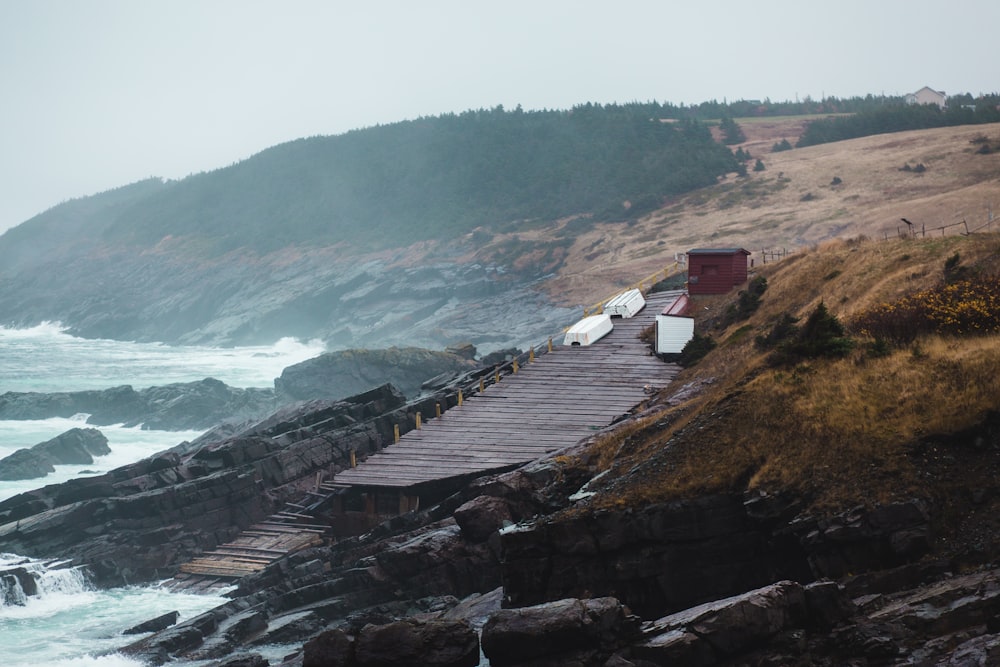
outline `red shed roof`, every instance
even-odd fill
[[[735,255],[741,253],[747,255],[753,254],[751,252],[741,248],[695,248],[697,249],[692,249],[687,252],[688,255],[695,254],[727,255]]]

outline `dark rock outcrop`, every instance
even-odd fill
[[[350,350],[330,352],[285,368],[280,377],[275,379],[275,389],[280,400],[288,402],[319,398],[339,398],[355,394],[386,383],[391,383],[409,398],[420,394],[422,384],[430,378],[445,373],[451,374],[472,369],[475,365],[470,359],[451,352],[441,352],[411,347],[379,350]]]
[[[123,631],[124,635],[139,634],[159,631],[176,624],[179,616],[179,612],[173,611],[148,620],[131,627]]]
[[[60,417],[67,418],[79,414],[88,414],[87,423],[98,426],[122,423],[129,426],[141,425],[145,428],[170,430],[205,429],[227,420],[261,419],[276,409],[274,390],[268,389],[245,389],[230,387],[218,380],[207,378],[198,382],[177,383],[135,391],[130,385],[104,390],[50,393],[24,393],[8,392],[0,396],[0,419],[18,420]]]
[[[36,445],[29,449],[20,449],[0,461],[0,481],[31,479],[43,476],[54,471],[54,465],[77,464],[92,464],[95,456],[102,456],[110,453],[107,439],[99,430],[91,428],[73,428],[52,439]]]
[[[484,653],[494,667],[514,667],[518,665],[602,664],[616,650],[622,647],[638,631],[638,619],[632,617],[619,601],[613,598],[567,599],[519,609],[504,609],[493,614],[484,625],[482,632],[482,644]]]
[[[806,597],[802,586],[794,582],[784,581],[732,597],[705,604],[664,617],[642,628],[647,639],[634,648],[633,655],[660,664],[713,665],[744,652],[747,648],[760,645],[789,627],[805,627],[807,617]]]
[[[203,443],[190,453],[168,452],[106,473],[28,492],[0,502],[0,539],[8,550],[30,556],[56,554],[88,567],[97,583],[107,585],[141,582],[168,575],[178,565],[203,550],[232,539],[241,530],[271,513],[282,496],[280,488],[323,470],[335,471],[349,464],[351,450],[361,457],[392,441],[393,410],[404,410],[404,398],[388,385],[344,401],[318,401],[285,410],[234,437],[219,442]]]
[[[0,570],[0,606],[23,606],[26,602],[27,597],[37,595],[38,591],[37,583],[33,575],[26,568],[19,566]]]
[[[459,621],[405,619],[382,625],[368,625],[362,628],[354,643],[356,665],[360,667],[395,667],[399,666],[452,667],[476,667],[479,663],[479,641],[475,631],[466,623]]]

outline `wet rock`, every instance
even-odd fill
[[[355,656],[358,667],[476,667],[479,663],[479,642],[476,633],[470,625],[461,621],[407,619],[383,625],[370,625],[363,627],[356,640]]]
[[[170,384],[136,391],[128,385],[105,390],[49,393],[6,393],[0,396],[0,419],[20,420],[59,417],[67,418],[80,413],[88,413],[87,423],[98,426],[121,423],[165,430],[206,429],[226,420],[261,419],[277,408],[273,389],[235,388],[211,378],[195,382]]]
[[[99,430],[91,428],[73,428],[50,440],[38,444],[29,449],[20,449],[0,461],[0,480],[9,481],[43,477],[55,470],[54,465],[75,464],[93,464],[93,456],[102,456],[110,453],[107,439]]]
[[[131,627],[123,631],[124,635],[141,634],[149,632],[157,632],[173,625],[177,623],[179,612],[173,611],[141,623]]]
[[[569,656],[587,660],[588,665],[602,655],[604,660],[634,635],[636,628],[635,620],[617,599],[607,598],[569,599],[523,608],[501,610],[491,615],[482,629],[482,650],[494,667],[505,667],[543,659],[553,661],[541,664],[568,664]]]
[[[0,462],[0,481],[15,481],[43,477],[55,470],[51,461],[44,455],[26,448],[22,448],[3,458]]]
[[[205,667],[268,667],[271,663],[262,656],[258,654],[240,654],[221,660],[207,664]]]
[[[37,583],[32,574],[22,566],[0,570],[0,606],[24,606],[27,601],[27,597],[37,595],[38,591]]]
[[[452,373],[470,369],[475,365],[469,359],[455,354],[418,348],[391,348],[380,350],[347,350],[327,353],[285,368],[280,377],[275,379],[275,388],[280,400],[285,402],[319,398],[339,399],[388,383],[396,387],[406,396],[413,397],[419,394],[423,383],[430,378],[445,373]]]
[[[323,632],[306,642],[303,648],[302,667],[329,667],[333,665],[342,665],[346,667],[350,667],[357,664],[354,658],[354,639],[350,637],[343,631],[339,629],[332,629]]]
[[[694,607],[660,619],[645,627],[642,632],[650,638],[635,649],[635,654],[645,659],[668,664],[713,664],[717,660],[738,654],[747,648],[766,641],[788,627],[802,627],[808,618],[805,592],[799,584],[785,581],[739,595]]]
[[[513,515],[507,501],[493,496],[480,496],[465,503],[455,510],[454,517],[465,537],[474,542],[481,542],[486,540],[505,526],[513,523]]]
[[[805,559],[794,548],[787,552],[747,516],[741,499],[714,495],[683,502],[652,505],[627,511],[606,511],[568,516],[555,520],[542,520],[501,533],[504,579],[510,606],[526,606],[558,598],[614,595],[641,617],[651,618],[701,602],[733,594],[773,582],[784,569],[802,568]]]

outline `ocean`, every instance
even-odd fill
[[[56,323],[26,329],[0,328],[0,395],[6,392],[53,392],[108,388],[128,384],[137,389],[177,382],[190,382],[212,377],[236,387],[271,387],[284,368],[324,352],[322,343],[283,339],[271,346],[223,348],[80,339],[69,335]],[[16,589],[0,586],[0,666],[9,667],[49,665],[82,667],[92,665],[110,667],[141,664],[110,652],[142,636],[122,636],[121,631],[155,616],[177,610],[183,621],[226,601],[220,597],[171,593],[155,585],[96,591],[79,570],[7,552],[0,540],[0,570],[17,563],[35,573],[39,586],[38,596],[20,597]],[[96,458],[93,465],[61,466],[43,479],[0,483],[0,501],[25,491],[77,477],[102,473],[201,435],[198,431],[147,431],[119,426],[99,427],[109,441],[112,454]],[[0,458],[51,438],[75,426],[85,426],[86,414],[70,418],[22,421],[0,421]],[[285,647],[273,647],[279,658]]]

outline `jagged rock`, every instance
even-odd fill
[[[354,639],[350,637],[343,631],[339,629],[332,629],[323,632],[306,642],[303,648],[303,654],[302,667],[329,667],[335,665],[341,665],[345,667],[350,667],[357,664],[354,658]]]
[[[795,544],[787,545],[770,539],[769,535],[747,517],[741,498],[714,496],[619,511],[604,510],[590,514],[571,514],[555,520],[541,520],[502,533],[504,581],[511,606],[525,606],[559,598],[612,594],[643,618],[651,618],[695,604],[770,583],[779,578],[778,573],[805,569],[805,558]]]
[[[524,608],[501,610],[491,615],[482,629],[482,645],[484,653],[494,667],[506,667],[543,659],[552,661],[532,664],[568,664],[568,653],[588,661],[584,664],[599,664],[632,637],[636,629],[635,621],[621,603],[612,597],[588,599],[567,599]]]
[[[26,569],[22,567],[15,567],[0,571],[0,606],[24,606],[27,597],[37,595],[38,591],[37,583],[33,575]]]
[[[205,667],[268,667],[271,663],[262,656],[258,654],[241,654],[207,664]]]
[[[251,645],[285,644],[306,639],[313,636],[323,628],[325,623],[322,617],[313,610],[304,612],[292,613],[269,622],[265,633],[251,642]]]
[[[45,456],[28,448],[22,448],[3,458],[0,462],[0,481],[11,481],[31,479],[45,476],[55,470],[53,463]]]
[[[870,511],[860,509],[843,513],[838,516],[820,519],[805,519],[793,522],[788,531],[799,535],[800,541],[807,553],[812,571],[819,577],[838,578],[849,574],[881,569],[916,560],[930,550],[930,525],[927,510],[922,503],[914,501],[882,505]]]
[[[32,491],[0,502],[0,538],[9,550],[31,556],[57,554],[88,566],[98,585],[120,585],[160,578],[196,554],[235,537],[238,532],[273,512],[272,499],[262,492],[298,480],[330,466],[346,466],[352,450],[363,456],[391,441],[393,420],[388,414],[404,407],[402,395],[387,385],[343,401],[323,401],[288,410],[234,438],[202,447],[192,456],[167,453],[96,476]]]
[[[807,612],[811,623],[819,628],[829,628],[853,615],[857,610],[854,604],[847,596],[843,588],[834,581],[821,581],[807,584],[804,589]]]
[[[465,536],[473,542],[483,542],[506,525],[513,522],[513,516],[506,500],[492,496],[479,496],[462,505],[454,511],[454,517]]]
[[[47,441],[34,446],[33,450],[47,457],[55,464],[93,464],[93,456],[102,456],[111,453],[107,438],[99,430],[92,428],[73,428]]]
[[[141,623],[131,627],[123,631],[124,635],[141,634],[149,632],[157,632],[173,625],[177,623],[179,612],[172,611]]]
[[[460,529],[453,522],[445,521],[402,540],[391,549],[382,550],[373,557],[382,573],[396,580],[407,581],[410,590],[423,596],[438,594],[445,590],[454,595],[463,597],[472,593],[495,588],[499,583],[497,571],[483,568],[482,563],[490,559],[487,545],[472,545],[462,538]]]
[[[479,663],[479,643],[476,633],[470,625],[461,621],[407,619],[383,625],[370,625],[363,627],[355,642],[355,659],[359,667],[476,667]]]
[[[490,367],[503,364],[509,362],[520,355],[522,351],[516,348],[505,348],[507,349],[497,350],[488,354],[483,356],[480,360],[480,365],[486,367]]]
[[[449,353],[468,360],[474,360],[477,353],[476,347],[470,342],[466,341],[466,342],[457,343],[450,345],[445,348],[445,352]]]
[[[784,581],[736,596],[708,603],[664,617],[642,629],[648,639],[633,650],[636,656],[662,664],[711,665],[724,658],[736,655],[747,648],[763,642],[789,627],[802,627],[807,621],[806,597],[803,588],[795,582]]]
[[[417,348],[390,348],[382,350],[349,350],[327,353],[285,368],[280,377],[275,379],[275,390],[282,401],[295,401],[316,398],[336,399],[366,391],[377,386],[390,383],[399,389],[404,395],[412,397],[420,393],[421,385],[431,377],[470,369],[475,365],[466,358],[454,354]]]
[[[93,456],[101,456],[110,453],[107,439],[99,430],[91,428],[73,428],[52,439],[36,445],[29,449],[20,449],[0,461],[0,480],[9,481],[43,477],[55,470],[54,465],[71,464],[93,464]]]
[[[276,408],[275,394],[272,389],[246,389],[230,387],[218,380],[207,378],[197,382],[177,383],[144,389],[138,392],[128,385],[105,390],[52,393],[6,393],[0,396],[0,419],[20,420],[59,417],[67,418],[80,413],[90,414],[86,423],[98,426],[121,423],[131,426],[142,424],[146,428],[169,430],[206,429],[226,420],[255,418],[260,420]]]

